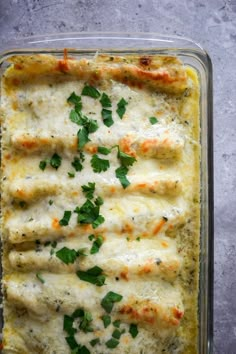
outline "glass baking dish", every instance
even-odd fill
[[[0,79],[8,65],[6,61],[9,56],[20,54],[37,54],[35,53],[51,54],[62,57],[64,48],[68,48],[68,54],[75,56],[92,56],[97,53],[122,54],[134,53],[142,55],[143,54],[168,55],[177,56],[186,64],[194,68],[198,73],[200,85],[200,113],[201,171],[201,223],[200,246],[200,260],[198,323],[199,323],[198,340],[198,354],[209,354],[213,352],[213,132],[212,109],[212,68],[211,61],[208,55],[199,45],[188,39],[178,37],[161,35],[153,33],[68,33],[66,34],[54,35],[25,38],[17,41],[7,42],[3,42],[0,49]],[[1,329],[2,327],[2,317],[1,319]]]

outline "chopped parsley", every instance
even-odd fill
[[[123,98],[118,102],[117,106],[117,110],[116,111],[120,118],[121,119],[122,119],[124,114],[125,114],[126,110],[126,105],[129,103]]]
[[[63,217],[59,222],[60,225],[63,226],[67,226],[69,223],[71,216],[71,211],[65,211]]]
[[[124,166],[121,166],[115,170],[116,178],[117,178],[121,181],[120,182],[124,189],[128,187],[130,184],[130,183],[126,176],[128,172],[128,168]]]
[[[100,235],[99,234],[93,243],[92,248],[91,246],[90,254],[95,254],[99,252],[99,250],[101,247],[104,241],[103,237]]]
[[[82,331],[86,333],[88,332],[92,332],[93,330],[91,326],[91,323],[93,319],[91,313],[87,311],[81,310],[82,312],[82,316],[78,316],[81,318],[81,321],[79,325],[79,329],[83,330]]]
[[[45,283],[45,281],[40,273],[36,273],[36,276],[39,281],[43,284]]]
[[[87,129],[87,128],[84,127],[77,132],[78,144],[78,150],[82,149],[85,145],[86,143],[90,141],[89,136],[88,138],[89,133]]]
[[[93,347],[96,345],[100,343],[100,339],[98,338],[96,338],[90,341],[90,345]]]
[[[123,333],[123,332],[118,329],[115,329],[112,334],[112,337],[119,340],[121,336]]]
[[[105,147],[99,146],[98,149],[98,151],[100,154],[107,155],[110,153],[111,153],[111,149]]]
[[[99,98],[101,94],[100,93],[96,88],[92,86],[86,85],[83,89],[81,95],[87,96],[91,97],[95,99]]]
[[[79,348],[79,346],[74,337],[75,336],[70,336],[65,338],[68,345],[69,345],[70,349],[74,350],[75,349]],[[77,353],[77,350],[74,352]]]
[[[116,320],[113,322],[113,326],[119,328],[121,323],[121,321],[120,320]]]
[[[111,323],[111,317],[108,315],[103,315],[101,319],[102,319],[104,326],[104,328],[107,328]]]
[[[81,110],[82,108],[82,106],[81,97],[75,94],[75,92],[72,92],[70,96],[68,97],[67,102],[68,102],[75,105],[78,110]]]
[[[91,235],[88,236],[88,239],[91,241],[96,238],[95,237],[92,233]]]
[[[76,329],[74,328],[73,327],[74,318],[70,316],[66,315],[64,315],[63,328],[63,330],[67,332],[70,336],[72,336],[76,333]]]
[[[74,212],[78,214],[77,218],[77,222],[80,224],[92,224],[92,225],[94,229],[96,228],[105,221],[104,217],[101,215],[99,215],[100,207],[92,202],[91,200],[87,199],[85,203],[80,207],[76,207],[75,211]]]
[[[109,97],[106,93],[102,93],[102,95],[100,101],[100,102],[102,106],[103,107],[105,108],[110,107],[112,106],[111,101]]]
[[[119,341],[113,338],[112,338],[105,343],[107,347],[111,349],[115,348],[119,345]]]
[[[80,161],[80,158],[76,157],[74,157],[74,159],[72,163],[71,164],[77,172],[82,170],[83,168],[83,167]]]
[[[77,250],[66,248],[68,247],[63,247],[63,248],[56,252],[56,256],[63,262],[66,264],[70,264],[69,263],[73,264],[75,261],[78,255],[79,254],[75,251]]]
[[[56,170],[60,167],[62,158],[56,153],[54,153],[50,160],[50,163],[51,167],[55,168]]]
[[[91,165],[95,173],[99,173],[103,171],[105,171],[110,167],[110,163],[109,160],[99,158],[97,154],[94,154],[92,157],[91,161]]]
[[[52,199],[51,201],[50,199],[48,203],[50,204],[48,205],[50,205],[54,204],[53,203]]]
[[[97,266],[93,266],[95,267],[89,269],[86,271],[77,271],[77,275],[80,279],[81,280],[88,282],[97,286],[103,286],[105,283],[106,276],[103,274],[102,275],[103,271],[100,267]]]
[[[82,187],[81,187],[84,194],[87,199],[93,199],[94,195],[95,187],[95,183],[89,182],[88,181],[88,185],[82,185]]]
[[[76,125],[81,125],[83,124],[83,120],[80,112],[79,112],[74,109],[72,109],[70,113],[69,118],[72,122],[78,124]]]
[[[103,108],[101,114],[102,114],[103,122],[107,127],[109,127],[114,124],[114,122],[112,118],[112,111],[107,109]]]
[[[47,161],[46,160],[42,160],[41,162],[40,160],[39,167],[42,171],[44,171],[47,165]]]
[[[99,195],[95,200],[94,203],[98,206],[99,206],[103,205],[104,201],[103,200]]]
[[[135,338],[138,334],[138,329],[136,324],[130,324],[129,333],[131,334],[132,338]]]
[[[110,291],[111,292],[108,292],[102,300],[101,302],[101,306],[105,309],[106,312],[111,313],[112,310],[115,302],[120,302],[122,300],[123,296],[114,292]]]
[[[75,173],[73,172],[68,172],[68,176],[71,178],[74,178],[75,177]]]
[[[132,156],[121,151],[120,150],[118,146],[118,150],[117,157],[120,159],[121,165],[126,167],[128,166],[132,166],[135,161],[137,161],[135,157]]]
[[[152,125],[156,124],[157,122],[158,124],[158,119],[155,117],[149,117],[149,120]]]

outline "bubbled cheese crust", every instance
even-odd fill
[[[65,339],[67,335],[63,328],[63,318],[79,308],[91,312],[93,319],[93,332],[76,331],[75,340],[93,353],[155,354],[162,353],[197,354],[197,314],[199,231],[199,86],[196,73],[174,57],[156,56],[139,56],[111,57],[103,55],[79,60],[65,58],[61,59],[47,55],[16,56],[9,59],[11,65],[4,74],[2,85],[1,109],[2,121],[2,218],[4,311],[3,352],[9,354],[43,353],[48,354],[66,354],[72,352]],[[100,100],[82,95],[82,111],[88,118],[97,120],[98,130],[89,136],[90,140],[83,148],[84,158],[83,169],[70,178],[67,173],[73,170],[71,163],[77,154],[77,132],[79,127],[68,118],[73,105],[66,101],[72,92],[80,95],[86,83],[109,95],[112,103],[111,109],[114,124],[108,128],[102,121]],[[87,200],[80,186],[95,182],[95,195],[103,198],[104,203],[99,210],[105,221],[95,229],[89,224],[79,225],[74,209]],[[116,348],[111,349],[105,344],[112,336],[113,326],[104,327],[101,317],[106,313],[100,302],[110,290],[122,295],[122,300],[114,304],[111,314],[112,321],[120,319],[124,331]],[[119,144],[119,150],[137,159],[126,175],[131,184],[124,190],[114,171],[120,166],[115,148],[106,156],[98,154],[98,146],[110,148]],[[79,279],[75,272],[87,270],[98,265],[106,276],[105,284],[100,287]],[[64,247],[76,250],[85,249],[88,255],[77,257],[74,262],[66,264],[55,254]],[[89,161],[96,152],[100,158],[109,159],[110,167],[106,172],[95,173]],[[56,152],[63,159],[58,170],[48,166],[43,170],[39,168],[40,161],[47,159]],[[89,238],[89,234],[102,235],[103,243],[97,254],[89,254],[92,242]],[[125,114],[121,120],[116,111],[117,104],[122,97],[127,103]],[[68,226],[61,226],[59,222],[66,210],[72,210],[72,215]],[[134,338],[129,332],[130,324],[137,325],[138,335]],[[89,341],[98,337],[101,343],[92,347]],[[157,117],[157,124],[150,124],[149,117]]]

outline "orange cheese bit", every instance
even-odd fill
[[[163,217],[154,228],[153,231],[153,235],[157,235],[161,230],[165,224],[166,222],[166,221]]]
[[[60,229],[61,227],[59,223],[59,222],[58,218],[53,218],[52,221],[52,228],[55,229]]]

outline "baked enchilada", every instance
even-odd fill
[[[68,58],[66,50],[63,59],[48,55],[16,56],[9,58],[10,64],[3,77],[1,91],[2,143],[2,220],[4,317],[3,352],[24,354],[33,353],[57,354],[78,353],[138,353],[142,354],[173,353],[197,353],[197,315],[199,240],[200,229],[199,216],[199,86],[197,74],[192,68],[185,66],[177,57],[127,55],[123,57],[97,54],[94,58]]]

